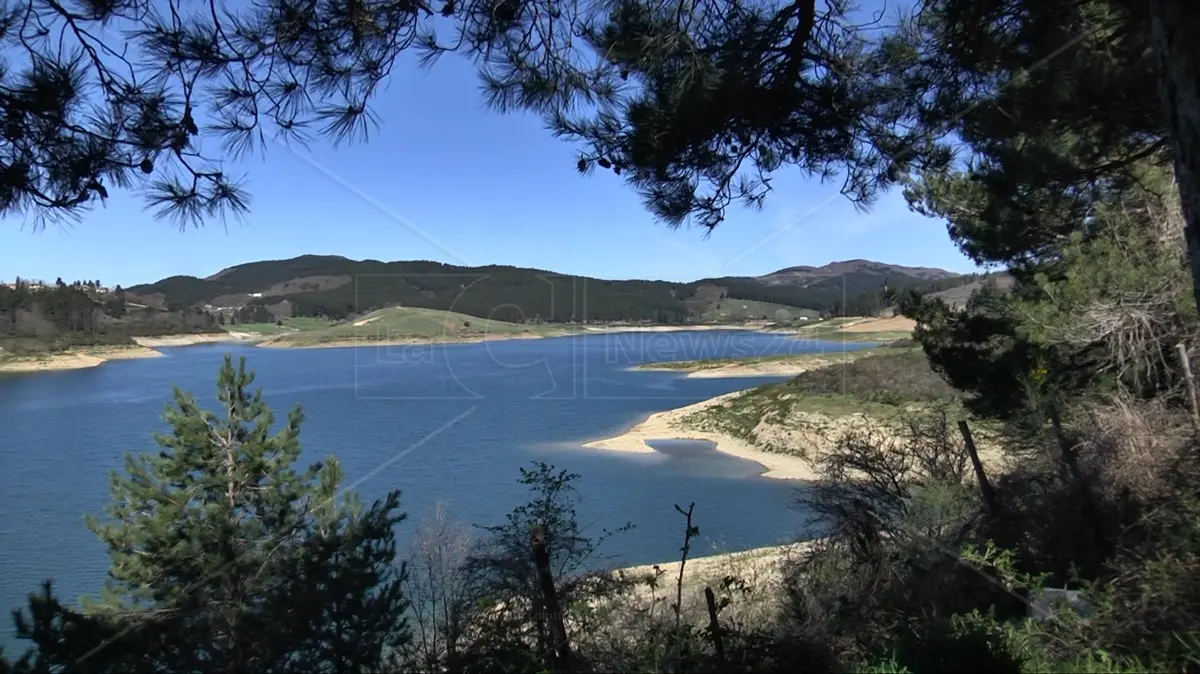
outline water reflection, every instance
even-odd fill
[[[692,477],[737,478],[754,478],[760,476],[767,471],[763,465],[753,461],[732,456],[720,452],[713,441],[706,440],[684,439],[657,439],[646,443],[657,452],[667,457],[667,464],[671,469]]]

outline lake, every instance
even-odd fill
[[[105,550],[81,522],[84,512],[99,512],[108,499],[108,471],[120,468],[126,451],[158,451],[151,435],[167,428],[160,418],[173,384],[191,392],[207,407],[214,403],[216,373],[224,353],[246,357],[268,402],[280,418],[296,403],[305,409],[302,465],[333,452],[345,468],[344,486],[356,488],[368,502],[397,487],[409,520],[399,526],[401,548],[421,515],[442,502],[457,519],[474,524],[499,524],[510,509],[524,500],[525,489],[516,483],[518,468],[539,460],[581,474],[579,519],[594,533],[632,521],[636,528],[611,538],[604,549],[609,564],[631,565],[670,560],[678,555],[683,521],[672,505],[695,502],[700,539],[693,544],[694,554],[751,548],[804,536],[805,516],[791,507],[798,485],[762,478],[760,465],[720,454],[704,443],[656,443],[657,454],[631,455],[580,448],[581,443],[618,434],[649,414],[777,379],[689,379],[678,373],[628,371],[631,366],[649,362],[862,348],[870,345],[803,342],[782,336],[736,331],[620,333],[455,345],[288,350],[234,344],[163,349],[163,358],[113,362],[94,369],[0,378],[0,460],[4,465],[0,498],[0,607],[16,607],[45,578],[54,578],[59,597],[70,599],[100,590],[108,563]],[[0,628],[0,645],[11,643],[11,627]]]

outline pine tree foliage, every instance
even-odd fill
[[[846,17],[854,7],[845,0],[774,2],[716,0],[616,1],[578,4],[505,1],[466,3],[470,6],[495,4],[500,20],[465,20],[449,39],[424,43],[430,56],[466,45],[491,47],[477,50],[488,100],[498,109],[526,108],[544,115],[553,132],[584,147],[577,165],[584,174],[599,167],[621,176],[641,193],[650,209],[668,224],[677,225],[690,218],[707,227],[716,227],[733,201],[759,206],[770,189],[770,174],[787,165],[797,166],[810,175],[831,179],[843,167],[843,190],[858,201],[870,200],[888,169],[871,145],[872,134],[864,119],[878,102],[872,88],[862,88],[867,42],[861,30]]]
[[[489,103],[498,110],[527,109],[543,116],[554,133],[579,144],[579,171],[613,170],[639,191],[655,214],[675,226],[690,219],[713,228],[731,203],[762,204],[774,172],[789,165],[821,178],[842,177],[844,192],[861,205],[914,171],[927,174],[910,196],[924,211],[952,218],[952,233],[976,259],[1016,261],[1053,243],[1093,198],[1129,180],[1124,168],[1144,157],[1166,158],[1168,129],[1161,107],[1148,7],[1132,0],[932,0],[918,5],[909,17],[863,13],[849,0],[593,0],[568,4],[550,0],[259,0],[247,5],[116,0],[13,0],[0,14],[0,41],[16,56],[0,77],[4,132],[0,136],[0,212],[27,212],[41,219],[77,214],[116,187],[141,189],[151,207],[186,224],[249,207],[246,183],[223,170],[222,157],[238,158],[275,140],[304,143],[321,134],[336,141],[362,139],[376,121],[370,101],[409,49],[428,63],[451,51],[477,63]],[[1037,221],[1022,204],[1035,195],[1049,222]],[[969,166],[952,163],[956,143],[971,150]],[[1012,236],[986,236],[1002,222]],[[978,189],[951,177],[983,183]]]
[[[77,656],[80,667],[95,658],[125,667],[148,664],[165,671],[315,671],[348,672],[371,671],[405,643],[409,632],[403,615],[407,605],[401,592],[404,569],[395,565],[394,526],[402,520],[397,491],[365,508],[353,493],[340,493],[341,468],[332,456],[300,472],[293,466],[300,458],[299,429],[304,417],[297,407],[275,432],[276,419],[259,392],[250,393],[253,375],[226,357],[218,378],[219,413],[205,410],[189,395],[178,390],[164,417],[172,430],[157,437],[160,453],[128,455],[124,473],[113,473],[110,480],[111,500],[103,517],[89,517],[88,524],[108,548],[112,565],[102,598],[84,603],[90,634],[106,629],[138,639],[115,644],[65,632],[57,649]],[[50,596],[33,605],[34,624],[43,623]]]
[[[303,142],[317,132],[337,140],[361,138],[372,120],[367,104],[401,50],[413,42],[422,3],[372,0],[265,0],[243,3],[130,0],[13,0],[0,7],[0,41],[9,59],[0,76],[0,213],[25,212],[41,222],[76,215],[117,188],[141,189],[150,208],[185,225],[216,216],[244,214],[250,202],[243,179],[226,172],[214,147],[202,147],[202,130],[234,158],[262,147],[269,138]]]
[[[738,198],[758,205],[769,190],[769,174],[788,164],[828,179],[838,167],[849,167],[844,189],[857,199],[869,200],[882,173],[863,115],[878,101],[860,85],[867,42],[846,17],[852,8],[847,0],[777,2],[730,0],[598,0],[568,4],[551,0],[259,0],[247,5],[136,0],[15,0],[0,13],[0,42],[18,56],[0,78],[4,133],[0,135],[0,212],[26,212],[42,220],[75,215],[118,187],[142,190],[149,206],[183,224],[246,211],[250,203],[246,183],[223,169],[222,157],[238,158],[275,140],[305,143],[320,133],[337,141],[362,139],[375,121],[370,101],[404,51],[414,47],[427,62],[446,52],[459,52],[478,63],[490,104],[501,110],[530,109],[544,116],[555,133],[583,144],[578,169],[611,168],[640,191],[656,214],[675,225],[694,215],[707,227],[720,223],[727,205]]]
[[[1168,133],[1159,103],[1156,65],[1150,47],[1149,21],[1144,3],[1115,0],[1063,0],[1052,2],[1017,0],[937,0],[925,3],[919,15],[885,39],[876,54],[881,84],[896,92],[897,114],[912,124],[888,143],[923,160],[906,194],[917,211],[948,220],[951,237],[977,262],[1024,265],[1052,259],[1072,232],[1083,231],[1097,204],[1139,184],[1147,160],[1165,165]]]
[[[1096,368],[1090,349],[1066,350],[1030,341],[1010,296],[992,285],[984,285],[963,310],[953,310],[939,300],[908,296],[900,301],[901,312],[919,322],[913,336],[922,346],[932,367],[952,386],[967,393],[966,408],[980,417],[1019,421],[1035,418],[1039,424],[1045,420],[1046,404],[1063,400],[1092,382]]]
[[[1034,343],[1072,353],[1094,352],[1097,365],[1118,388],[1135,395],[1154,396],[1182,385],[1175,346],[1195,339],[1196,313],[1184,242],[1184,229],[1178,196],[1168,173],[1148,182],[1144,189],[1131,190],[1117,199],[1098,204],[1090,238],[1077,231],[1063,247],[1061,263],[1036,272],[1027,293],[1014,303],[1014,311],[1021,321],[1023,335]]]
[[[107,621],[90,617],[62,604],[53,594],[52,582],[46,581],[39,592],[30,594],[28,612],[14,611],[16,638],[31,642],[31,648],[14,662],[8,662],[0,652],[0,672],[33,673],[64,671],[90,674],[103,672],[144,671],[153,666],[153,660],[148,656],[154,649],[148,647],[153,636],[148,630],[124,629]]]
[[[1176,344],[1194,344],[1197,322],[1177,192],[1173,188],[1169,167],[1132,167],[1143,184],[1093,204],[1094,215],[1081,230],[1067,235],[1054,259],[1030,266],[1010,293],[984,286],[963,311],[954,311],[937,300],[911,296],[901,301],[901,310],[919,323],[913,337],[921,342],[932,364],[956,387],[977,394],[970,404],[977,414],[1010,418],[1054,401],[1061,405],[1081,392],[1126,395],[1142,399],[1165,395],[1181,400],[1183,395]]]
[[[906,197],[917,212],[946,220],[951,238],[978,263],[1008,265],[1018,283],[1011,297],[987,292],[962,313],[930,302],[908,302],[904,311],[922,323],[917,334],[931,360],[954,385],[977,394],[972,404],[977,413],[1004,417],[1027,416],[1042,424],[1046,405],[1098,387],[1120,387],[1144,396],[1168,384],[1174,342],[1190,334],[1177,304],[1192,297],[1174,284],[1186,275],[1181,221],[1166,233],[1163,213],[1180,200],[1172,179],[1169,133],[1161,107],[1147,5],[1123,0],[1064,0],[1057,2],[936,0],[924,4],[918,17],[884,39],[876,53],[881,82],[901,93],[896,100],[913,126],[894,141],[915,148],[914,172],[906,179]]]
[[[604,573],[586,570],[586,564],[595,562],[600,546],[612,535],[633,528],[631,523],[591,538],[577,518],[576,509],[580,501],[576,485],[579,475],[536,461],[530,468],[521,468],[519,483],[529,489],[529,500],[506,514],[504,523],[481,527],[486,534],[464,561],[463,569],[471,592],[482,600],[471,617],[480,627],[481,639],[469,646],[462,657],[483,662],[494,659],[505,664],[500,671],[542,671],[550,644],[550,628],[539,582],[539,572],[530,553],[530,533],[537,526],[544,532],[551,574],[556,583],[558,600],[563,609],[574,608],[630,588],[631,581]],[[571,625],[574,630],[588,629],[585,623]]]

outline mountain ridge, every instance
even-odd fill
[[[976,277],[929,267],[909,267],[860,259],[832,262],[821,267],[793,266],[757,277],[704,278],[684,283],[658,280],[608,280],[509,265],[458,266],[429,260],[392,261],[358,260],[335,255],[304,255],[286,259],[250,262],[228,267],[204,278],[180,275],[125,288],[132,300],[164,308],[198,307],[223,312],[261,303],[275,315],[310,315],[342,318],[387,306],[410,306],[452,310],[476,316],[519,322],[628,321],[675,323],[711,319],[712,309],[724,300],[726,309],[738,300],[750,303],[733,309],[757,314],[741,318],[764,318],[763,313],[793,310],[813,312],[843,312],[851,299],[869,304],[885,284],[898,289],[913,287],[930,293],[968,283]]]
[[[872,274],[886,277],[890,275],[906,276],[934,281],[945,280],[968,275],[932,267],[916,267],[880,262],[858,258],[844,261],[834,261],[818,267],[803,265],[784,268],[756,278],[766,283],[773,284],[791,283],[806,284],[848,274]]]

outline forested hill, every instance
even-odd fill
[[[126,292],[119,286],[110,290],[92,282],[63,283],[60,278],[57,283],[47,286],[20,281],[10,284],[0,284],[0,357],[28,355],[83,346],[133,344],[133,337],[214,332],[222,332],[216,318],[203,310],[192,308],[169,310],[147,307],[128,301]]]
[[[915,274],[906,268],[859,260],[812,268],[793,279],[779,278],[786,270],[759,278],[743,277],[704,279],[689,283],[643,280],[605,280],[561,274],[545,270],[504,266],[465,267],[427,261],[358,261],[336,256],[304,256],[292,259],[257,262],[234,266],[207,278],[176,276],[126,289],[131,299],[147,305],[176,310],[190,307],[235,308],[259,304],[296,315],[320,315],[338,319],[383,307],[397,305],[452,310],[465,314],[511,321],[646,321],[669,323],[711,319],[721,300],[748,300],[761,315],[777,306],[822,312],[862,313],[869,306],[849,307],[846,300],[863,296],[868,305],[885,284],[895,288],[918,287],[929,292],[968,283],[973,277],[944,272]]]

